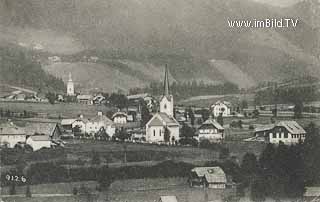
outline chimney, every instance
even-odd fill
[[[98,114],[98,116],[102,116],[103,115],[102,112],[99,111]]]
[[[79,117],[81,118],[79,119],[81,119],[85,118],[84,117],[81,113]]]

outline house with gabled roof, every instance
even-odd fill
[[[25,132],[23,128],[17,126],[11,122],[8,122],[0,124],[0,146],[4,146],[10,148],[14,148],[16,144],[17,144],[20,142],[25,142],[26,140],[26,136]]]
[[[265,125],[257,126],[254,131],[254,136],[245,140],[246,141],[264,141],[268,143],[278,144],[281,142],[288,145],[295,144],[299,143],[299,141],[303,141],[305,140],[306,132],[296,121],[280,121],[280,122],[273,124],[269,124]]]
[[[62,134],[62,130],[59,124],[57,123],[36,122],[28,122],[24,128],[26,135],[30,136],[37,135],[41,135],[46,136],[51,139],[59,139]]]
[[[169,136],[169,143],[174,144],[179,141],[179,125],[178,121],[174,118],[174,114],[173,109],[174,111],[173,97],[169,92],[169,91],[168,68],[166,66],[165,71],[164,88],[164,92],[160,100],[160,112],[154,114],[152,118],[147,122],[146,127],[146,141],[152,143],[157,143],[166,142],[165,133],[166,130],[168,130]]]
[[[216,189],[225,189],[227,184],[227,177],[224,171],[219,167],[196,167],[191,170],[191,171],[189,175],[189,179],[188,180],[191,187],[206,187]]]
[[[266,137],[266,141],[271,143],[278,144],[279,142],[283,142],[283,143],[288,145],[292,144],[296,144],[300,141],[304,142],[305,138],[306,132],[296,121],[280,121],[279,123],[275,124],[275,125],[272,129],[268,131],[268,135]]]
[[[219,142],[223,141],[225,137],[224,134],[224,128],[215,120],[210,118],[203,123],[202,124],[198,129],[197,131],[198,135],[198,138],[196,138],[200,141],[204,140],[208,140],[211,142]]]

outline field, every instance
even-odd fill
[[[55,104],[43,103],[21,102],[0,102],[0,108],[6,110],[8,109],[12,111],[23,112],[24,110],[38,113],[41,116],[52,118],[64,117],[69,118],[76,117],[80,114],[83,114],[85,116],[91,117],[96,115],[98,111],[102,111],[104,112],[109,109],[108,108],[102,105],[101,106],[95,105],[88,105],[76,103],[59,103]]]
[[[4,197],[5,201],[20,202],[24,201],[31,202],[45,201],[49,202],[54,201],[64,202],[93,201],[106,201],[121,202],[125,201],[130,202],[146,202],[157,201],[161,196],[168,195],[174,195],[178,197],[179,202],[191,202],[195,201],[200,202],[205,201],[206,197],[209,200],[220,200],[230,195],[234,194],[235,189],[217,190],[212,189],[192,188],[189,187],[186,178],[159,178],[155,179],[142,179],[120,180],[113,182],[108,190],[104,190],[99,193],[94,191],[96,183],[94,182],[86,182],[86,186],[90,189],[92,194],[91,196],[85,195],[71,196],[73,187],[80,187],[82,183],[63,183],[49,184],[30,186],[34,197],[30,198],[26,198],[22,195],[18,196]],[[17,194],[24,194],[25,187],[17,187]],[[64,195],[47,197],[43,196],[46,194],[66,194]],[[40,193],[44,195],[37,195]]]

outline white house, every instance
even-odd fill
[[[225,137],[224,134],[224,128],[216,121],[212,119],[207,119],[198,129],[198,139],[199,141],[204,140],[208,140],[212,142],[219,142],[223,141]]]
[[[86,123],[85,130],[86,133],[92,135],[96,134],[101,128],[105,128],[104,129],[109,136],[112,137],[115,133],[115,128],[114,124],[109,118],[102,114],[102,112],[98,112],[97,116],[91,119]]]
[[[77,98],[78,102],[82,104],[93,105],[93,96],[91,95],[78,95]]]
[[[45,135],[41,135],[35,134],[37,135],[32,135],[27,138],[26,143],[32,147],[34,152],[35,151],[36,151],[43,148],[51,148],[52,143],[53,145],[51,138],[49,136]]]
[[[222,116],[225,117],[229,116],[231,115],[231,111],[232,105],[230,102],[224,101],[218,101],[214,104],[210,106],[212,107],[210,107],[212,112],[215,118],[216,117],[218,117],[222,112]]]
[[[81,134],[82,132],[83,134],[86,133],[86,125],[89,120],[83,117],[83,115],[80,115],[79,117],[72,122],[71,126],[73,130],[77,127],[79,128]]]
[[[128,120],[128,115],[126,113],[122,112],[119,111],[119,112],[114,113],[112,117],[113,122],[117,124],[126,124]]]
[[[169,142],[171,143],[175,143],[180,140],[179,139],[179,124],[177,120],[173,117],[173,105],[173,96],[169,93],[169,89],[168,70],[166,66],[165,72],[164,89],[164,93],[160,100],[160,112],[157,113],[150,119],[146,125],[146,141],[154,143],[165,142],[165,130],[168,129],[169,133]]]
[[[299,143],[299,141],[304,141],[305,139],[306,131],[295,121],[282,121],[278,123],[272,128],[272,129],[268,131],[268,135],[266,137],[266,141],[271,143],[278,144],[280,141],[288,145]]]
[[[4,123],[0,124],[0,146],[5,146],[9,148],[14,148],[15,145],[20,142],[25,142],[26,140],[26,136],[25,132],[22,128],[18,127],[11,122],[6,122],[8,123]]]

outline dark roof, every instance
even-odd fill
[[[199,128],[200,129],[204,129],[209,128],[212,129],[210,128],[215,128],[219,130],[224,130],[224,128],[216,121],[212,119],[209,119],[205,121]]]
[[[58,125],[57,123],[27,123],[24,129],[25,129],[27,135],[42,134],[49,135],[49,136],[53,134],[54,131]]]
[[[205,177],[208,183],[227,183],[227,180],[225,172],[219,167],[196,167],[190,171],[196,173],[198,177]]]
[[[170,116],[165,113],[163,113],[159,112],[154,115],[148,123],[149,126],[179,126],[179,124],[177,120],[173,117]]]

